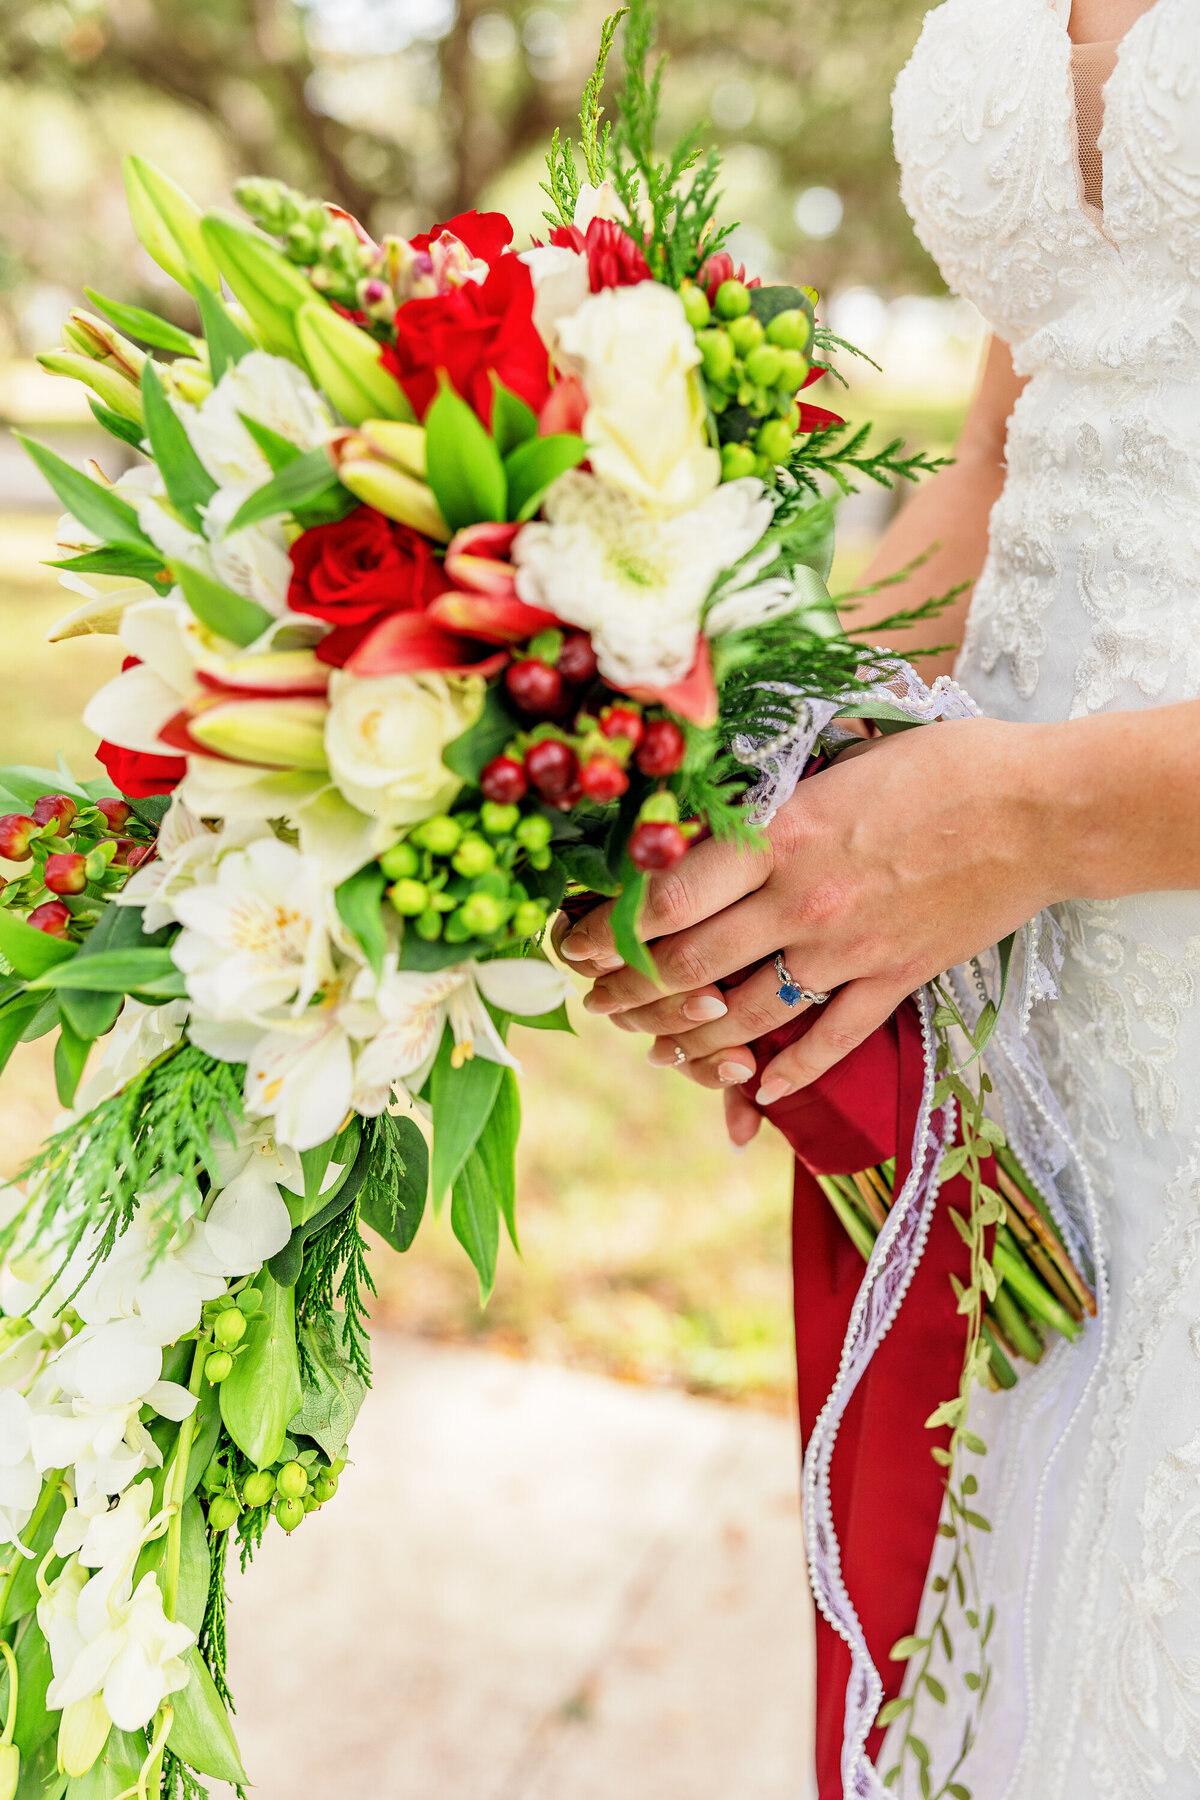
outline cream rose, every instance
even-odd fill
[[[485,684],[481,678],[447,676],[434,672],[361,678],[343,670],[331,677],[325,739],[329,769],[337,786],[353,806],[392,825],[409,825],[447,808],[463,784],[442,762],[443,749],[472,725],[482,712]]]
[[[572,315],[556,321],[564,365],[580,375],[589,401],[584,430],[594,473],[632,493],[660,514],[676,514],[696,507],[720,482],[720,455],[707,443],[705,410],[696,370],[700,357],[678,294],[660,283],[645,281],[632,286],[607,289],[588,297]]]

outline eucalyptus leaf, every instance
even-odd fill
[[[279,1456],[289,1421],[302,1402],[296,1335],[294,1290],[279,1283],[265,1269],[255,1280],[263,1296],[261,1307],[248,1318],[246,1336],[229,1375],[220,1385],[221,1416],[231,1437],[258,1470],[272,1466]],[[220,1773],[197,1763],[208,1773]]]

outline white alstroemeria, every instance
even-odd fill
[[[104,1568],[78,1592],[74,1622],[84,1644],[60,1675],[57,1664],[47,1691],[47,1705],[58,1710],[100,1695],[112,1721],[120,1730],[137,1731],[146,1727],[168,1695],[187,1685],[188,1671],[181,1657],[197,1641],[194,1631],[166,1617],[156,1573],[145,1574],[131,1595],[113,1589]]]
[[[307,452],[324,442],[334,422],[320,394],[297,365],[285,358],[255,349],[229,368],[199,407],[173,401],[193,447],[220,489],[248,483],[251,489],[271,479],[272,468],[242,421],[246,416]]]
[[[230,532],[229,527],[243,502],[254,491],[252,484],[238,487],[219,489],[202,512],[214,577],[235,592],[261,605],[279,619],[287,613],[287,596],[293,572],[285,533],[281,520],[267,520]]]
[[[644,281],[591,294],[570,317],[557,321],[561,364],[581,378],[589,401],[583,429],[594,474],[628,491],[654,510],[668,515],[692,512],[717,486],[721,477],[721,455],[708,443],[707,417],[697,371],[700,355],[678,294],[658,282]]]
[[[557,359],[561,348],[559,330],[562,320],[573,317],[591,292],[588,258],[584,254],[565,245],[541,245],[521,253],[521,259],[530,270],[534,288],[533,322],[550,354]]]
[[[150,1006],[128,997],[113,1031],[103,1040],[103,1057],[77,1091],[73,1111],[80,1118],[117,1093],[161,1055],[181,1041],[189,1010],[188,1002],[181,1000]]]
[[[484,704],[485,684],[478,676],[448,676],[437,671],[361,678],[343,669],[334,674],[329,685],[330,708],[325,727],[325,745],[329,768],[337,787],[354,808],[394,826],[412,824],[448,808],[463,783],[442,762],[443,749],[477,722]]]
[[[11,1388],[0,1393],[0,1545],[16,1544],[29,1519],[41,1493],[42,1477],[34,1461],[31,1436],[33,1409],[25,1396]]]
[[[762,483],[752,476],[720,485],[692,510],[664,518],[622,488],[582,471],[571,471],[554,484],[543,503],[544,520],[528,523],[513,542],[519,598],[591,633],[602,675],[619,687],[665,687],[686,677],[695,661],[702,610],[716,579],[757,545],[774,514]]]
[[[198,1048],[222,1060],[246,1063],[244,1102],[249,1118],[268,1120],[279,1145],[299,1152],[314,1148],[336,1133],[350,1111],[354,1084],[354,1047],[344,1021],[346,1004],[336,992],[305,1012],[264,1029],[244,1023],[196,1017],[188,1033]]]
[[[139,659],[137,664],[124,671],[96,691],[84,711],[84,724],[96,735],[129,749],[159,756],[175,754],[159,737],[160,730],[182,709],[195,689],[194,660],[187,647],[186,628],[192,614],[181,598],[167,597],[140,602],[126,609],[119,634],[126,650]]]
[[[269,835],[223,857],[212,881],[197,884],[175,897],[175,912],[185,928],[172,946],[173,959],[184,974],[195,1009],[211,1020],[260,1021],[269,1010],[289,1004],[298,1014],[333,975],[328,924],[329,894],[319,862]]]
[[[477,1055],[516,1069],[520,1066],[502,1040],[485,1002],[513,1016],[536,1016],[552,1010],[565,999],[569,984],[566,975],[541,959],[529,957],[465,962],[433,973],[390,969],[379,984],[370,1004],[381,1021],[360,1052],[356,1065],[356,1105],[361,1112],[382,1112],[395,1085],[401,1082],[412,1092],[419,1091],[437,1055],[445,1024],[449,1021],[455,1040],[455,1057],[461,1062]]]
[[[63,1295],[55,1273],[62,1258],[59,1245],[46,1241],[32,1243],[39,1211],[37,1188],[30,1195],[16,1182],[1,1182],[0,1187],[0,1225],[7,1227],[22,1218],[0,1272],[0,1311],[11,1321],[28,1320],[38,1339],[54,1330]],[[17,1355],[13,1362],[14,1368],[24,1363],[25,1355]]]
[[[151,933],[177,921],[171,899],[174,893],[208,877],[225,849],[241,846],[250,839],[243,834],[231,842],[225,831],[218,833],[209,829],[178,795],[174,795],[160,825],[154,858],[134,872],[117,899],[119,904],[144,908],[144,928]]]

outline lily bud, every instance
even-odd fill
[[[209,369],[196,358],[178,358],[173,363],[157,365],[159,376],[166,391],[189,404],[200,405],[212,391],[213,383]]]
[[[284,769],[317,771],[325,769],[324,726],[328,709],[324,700],[304,696],[275,700],[219,700],[195,713],[188,721],[188,735],[203,748],[230,759]]]
[[[359,434],[366,448],[352,448],[347,453],[352,456],[369,455],[389,461],[405,472],[423,481],[427,478],[426,432],[420,424],[384,419],[366,419],[361,424]]]
[[[112,1722],[101,1695],[95,1695],[89,1699],[72,1703],[61,1714],[58,1741],[58,1769],[73,1779],[86,1775],[103,1751],[111,1730]]]
[[[121,371],[133,382],[140,381],[142,368],[146,360],[145,354],[104,320],[81,309],[72,309],[63,328],[63,338],[67,346]]]
[[[209,287],[219,291],[220,271],[202,236],[200,210],[181,188],[153,164],[136,155],[126,156],[123,169],[129,212],[138,238],[153,260],[181,285],[187,288],[192,271]]]
[[[385,515],[437,541],[448,542],[452,534],[428,485],[400,468],[385,456],[375,454],[367,437],[358,433],[337,433],[327,441],[327,450],[339,479],[350,492]]]
[[[356,325],[328,307],[312,301],[298,309],[295,324],[301,348],[315,382],[349,423],[357,425],[368,419],[412,421],[413,412],[398,382],[381,364],[379,343]]]
[[[244,306],[254,332],[266,349],[303,365],[305,360],[295,328],[295,317],[304,306],[321,307],[309,279],[263,234],[231,215],[215,211],[205,215],[201,228],[204,242],[238,301]]]
[[[0,1744],[0,1800],[15,1800],[20,1780],[21,1764],[20,1750],[15,1743]]]
[[[36,359],[48,372],[77,379],[94,392],[104,405],[138,425],[144,421],[140,389],[117,369],[83,354],[66,351],[41,353]]]

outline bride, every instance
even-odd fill
[[[724,1093],[731,1140],[745,1144],[761,1121],[745,1088],[756,1067],[748,1044],[786,1018],[771,960],[779,949],[796,981],[834,993],[811,1031],[765,1066],[755,1096],[766,1106],[805,1087],[862,1041],[919,983],[989,947],[1045,906],[1055,904],[1068,941],[1061,996],[1033,1025],[1097,1197],[1112,1295],[1083,1400],[1064,1417],[1048,1362],[1010,1394],[976,1399],[990,1451],[979,1506],[993,1521],[981,1581],[997,1604],[992,1683],[976,1744],[948,1787],[965,1728],[962,1683],[917,1699],[914,1723],[932,1762],[905,1760],[897,1791],[992,1800],[1193,1800],[1200,1788],[1200,1120],[1193,1083],[1200,1074],[1200,106],[1200,5],[1184,0],[949,0],[932,12],[894,98],[903,197],[950,286],[977,304],[995,332],[954,465],[935,477],[896,520],[872,570],[878,577],[939,546],[886,609],[972,582],[971,600],[924,629],[926,643],[962,636],[955,674],[986,715],[887,738],[806,783],[772,823],[770,850],[755,860],[707,843],[656,885],[646,916],[665,993],[617,963],[602,908],[569,931],[563,950],[596,983],[588,1007],[655,1039],[649,1058]],[[843,1694],[821,1693],[820,1800],[884,1790],[838,1770]],[[881,1771],[903,1759],[900,1724],[876,1759]],[[716,983],[760,961],[761,971],[726,996]]]

